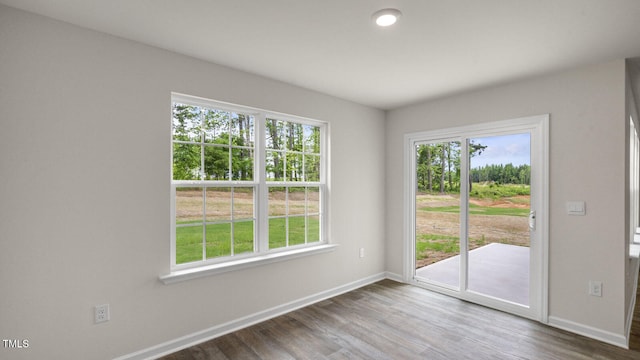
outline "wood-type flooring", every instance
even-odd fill
[[[517,359],[554,360],[590,359],[640,360],[640,311],[636,305],[631,351],[547,326],[543,324],[428,291],[415,286],[403,284],[389,280],[384,280],[306,307],[163,357],[164,360],[201,359],[431,359],[444,360]]]

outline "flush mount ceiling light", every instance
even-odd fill
[[[376,12],[372,15],[372,18],[378,26],[385,27],[392,25],[396,23],[398,19],[402,14],[399,10],[390,8],[386,9],[383,9]]]

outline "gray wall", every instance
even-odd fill
[[[619,61],[582,68],[511,84],[431,101],[391,111],[387,114],[387,208],[396,210],[387,212],[387,271],[402,275],[403,223],[402,219],[403,199],[403,134],[411,132],[422,131],[550,113],[550,260],[549,316],[554,320],[583,329],[593,329],[597,335],[606,336],[619,340],[624,336],[625,312],[625,269],[626,259],[625,240],[628,232],[625,226],[625,139],[625,61]],[[567,216],[564,203],[571,200],[585,200],[587,205],[587,216]],[[588,296],[588,280],[602,280],[604,294],[601,298]]]
[[[0,5],[0,334],[3,339],[28,339],[30,346],[24,350],[0,349],[0,358],[103,359],[127,354],[264,310],[384,272],[384,157],[384,112],[271,80],[73,26]],[[172,91],[312,118],[331,123],[330,242],[341,245],[333,252],[164,286],[157,277],[169,271],[170,191],[170,95]],[[110,303],[111,322],[93,325],[93,305]],[[366,258],[358,258],[358,248],[366,247]]]
[[[407,133],[547,113],[551,113],[550,216],[550,316],[617,337],[624,333],[626,241],[625,214],[625,63],[621,60],[432,101],[387,112],[373,109],[282,83],[0,6],[0,336],[10,339],[30,339],[27,350],[0,349],[0,357],[101,359],[127,354],[386,271],[402,275],[403,135]],[[170,95],[172,91],[328,121],[331,128],[330,240],[340,245],[335,252],[168,285],[159,282],[158,276],[169,271]],[[113,319],[106,324],[93,325],[93,305],[110,303]],[[567,217],[563,206],[566,200],[586,200],[586,217]],[[587,281],[604,281],[604,297],[587,296]],[[366,247],[366,258],[358,258],[358,248]]]

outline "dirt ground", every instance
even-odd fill
[[[203,211],[206,211],[206,221],[223,221],[231,219],[231,213],[233,209],[233,219],[251,219],[254,215],[254,197],[252,188],[241,188],[234,190],[233,195],[230,188],[208,188],[205,196],[202,189],[192,188],[178,188],[176,192],[176,221],[203,221]],[[269,216],[298,215],[305,215],[305,207],[308,214],[319,214],[319,192],[313,188],[306,192],[302,187],[285,194],[285,188],[269,193]],[[203,208],[203,198],[206,198],[206,202]],[[231,205],[233,197],[233,207]]]
[[[524,217],[495,215],[480,215],[472,214],[469,218],[469,250],[494,242],[525,246],[529,245],[528,219]],[[418,195],[416,202],[416,234],[417,238],[424,234],[433,234],[460,237],[460,223],[459,214],[455,213],[435,212],[420,210],[421,208],[430,207],[455,206],[459,205],[459,199],[451,195]],[[469,203],[485,207],[518,208],[529,208],[529,196],[518,196],[513,198],[493,200],[489,199],[471,199]],[[458,254],[426,250],[424,259],[416,260],[416,268],[422,267]]]

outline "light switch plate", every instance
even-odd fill
[[[602,297],[602,293],[603,289],[602,290],[603,285],[602,281],[589,281],[589,295],[598,297]]]
[[[586,205],[584,201],[567,201],[566,204],[567,215],[584,216],[586,213]]]

